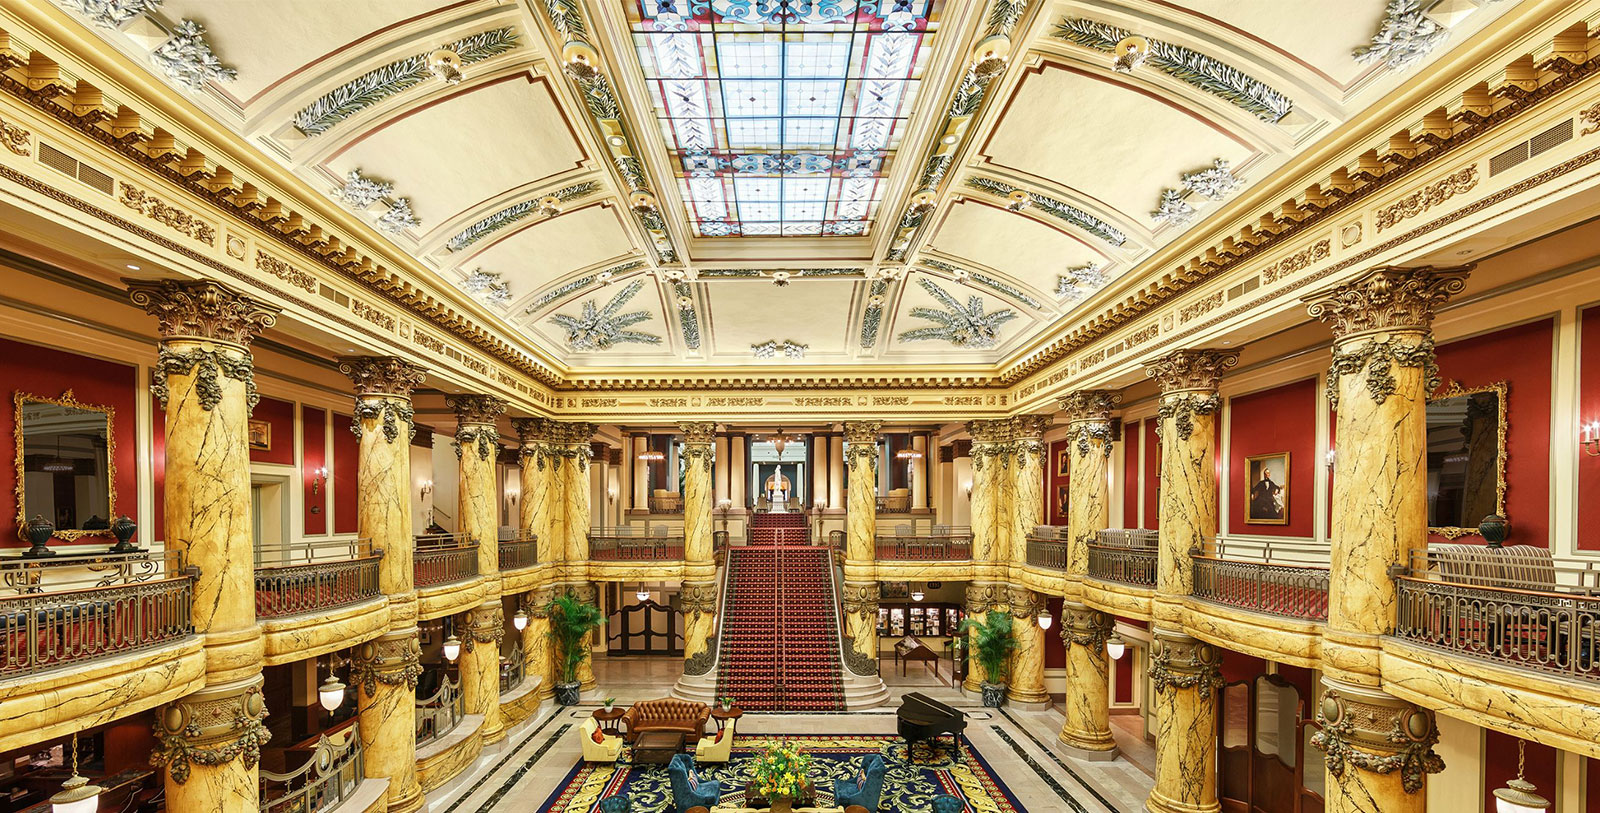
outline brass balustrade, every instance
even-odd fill
[[[414,585],[418,588],[445,584],[472,579],[479,574],[477,542],[462,534],[430,534],[416,536],[413,555]]]
[[[1030,534],[1026,541],[1026,561],[1029,566],[1051,570],[1066,571],[1067,542],[1054,538],[1047,538]]]
[[[533,567],[538,564],[537,557],[537,536],[531,533],[520,532],[509,538],[499,540],[499,570],[508,571]]]
[[[463,700],[458,681],[445,677],[435,694],[426,699],[415,701],[415,743],[419,746],[444,736],[453,730],[461,721],[464,716]]]
[[[880,560],[913,561],[970,561],[973,536],[970,528],[940,527],[927,534],[880,534],[875,537],[876,558]]]
[[[1211,542],[1211,550],[1190,549],[1194,574],[1191,596],[1204,601],[1279,616],[1324,622],[1328,619],[1329,550],[1326,544],[1291,541],[1249,541],[1221,539]]]
[[[370,539],[351,536],[309,541],[256,551],[255,586],[256,614],[258,618],[279,618],[354,604],[381,596],[379,569],[383,552],[372,548]]]
[[[662,525],[650,530],[640,526],[625,526],[599,529],[589,533],[590,559],[594,561],[671,561],[684,559],[685,538],[681,530],[674,531]]]
[[[514,640],[510,653],[501,659],[500,668],[500,694],[505,695],[520,686],[526,677],[525,654],[520,640]]]
[[[260,770],[260,799],[259,808],[262,813],[317,813],[335,808],[353,796],[363,779],[363,763],[361,742],[357,722],[353,722],[347,727],[337,732],[331,737],[326,734],[319,737],[316,747],[303,765],[291,772],[280,774],[264,769]]]
[[[1546,549],[1514,545],[1499,549],[1450,545],[1415,552],[1409,567],[1395,569],[1399,605],[1393,636],[1415,644],[1513,666],[1588,681],[1600,680],[1600,572],[1594,562],[1554,559]]]

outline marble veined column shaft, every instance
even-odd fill
[[[973,479],[970,501],[971,513],[973,577],[978,583],[996,579],[996,571],[1008,562],[1009,543],[1007,537],[1011,528],[1002,525],[1000,519],[1001,505],[1014,487],[1009,476],[1013,425],[1008,419],[968,421],[967,428],[972,438],[972,457]]]
[[[1152,647],[1150,673],[1155,690],[1154,704],[1157,727],[1157,780],[1145,806],[1153,813],[1213,813],[1221,809],[1217,795],[1217,694],[1223,683],[1220,671],[1221,653],[1211,645],[1180,633],[1156,630]]]
[[[1068,437],[1071,443],[1068,516],[1067,571],[1068,576],[1080,577],[1087,574],[1088,547],[1097,533],[1109,526],[1109,463],[1112,450],[1111,413],[1121,401],[1120,393],[1107,390],[1086,390],[1070,393],[1060,404],[1067,415]]]
[[[1012,635],[1016,645],[1012,655],[1008,691],[1008,702],[1026,707],[1043,708],[1048,706],[1049,698],[1044,681],[1044,631],[1038,624],[1039,615],[1046,609],[1045,597],[1021,587],[1011,586],[1008,593],[1009,610],[1013,618]]]
[[[1063,706],[1064,723],[1058,739],[1078,757],[1093,760],[1109,760],[1116,756],[1117,748],[1109,727],[1109,657],[1105,647],[1113,626],[1113,617],[1097,609],[1070,601],[1064,603],[1061,634],[1066,646],[1066,665],[1067,687]]]
[[[470,610],[459,669],[464,712],[484,715],[482,734],[485,742],[494,742],[505,735],[499,711],[499,644],[503,637],[503,629],[491,629],[492,620],[503,616],[499,591],[497,497],[495,479],[499,448],[496,422],[506,408],[506,401],[490,395],[462,394],[445,396],[457,419],[454,444],[459,466],[459,491],[458,532],[477,544],[479,577],[492,584],[483,604]]]
[[[1013,486],[1011,494],[1013,509],[1009,531],[1009,564],[1017,568],[1025,567],[1027,560],[1027,540],[1034,527],[1044,520],[1044,495],[1043,491],[1044,467],[1047,447],[1042,438],[1053,421],[1052,415],[1022,415],[1013,418],[1012,464],[1011,469]]]
[[[538,691],[541,698],[553,695],[554,681],[551,672],[548,616],[542,609],[552,596],[547,585],[561,558],[553,554],[556,532],[552,530],[552,505],[560,505],[560,483],[554,478],[551,463],[553,452],[548,438],[549,420],[528,418],[511,421],[519,439],[519,470],[522,499],[519,518],[522,530],[534,536],[538,569],[543,575],[541,587],[524,595],[520,607],[529,615],[529,621],[522,633],[525,675],[543,678]]]
[[[685,544],[683,582],[680,605],[684,615],[684,658],[691,671],[708,658],[715,627],[717,603],[716,567],[714,559],[712,501],[712,461],[715,424],[708,422],[687,422],[679,424],[684,436],[682,453],[684,460],[684,524]]]
[[[882,423],[875,421],[857,421],[844,424],[846,466],[848,470],[848,503],[843,595],[847,634],[851,641],[846,665],[857,675],[876,675],[878,671],[877,619],[879,587],[876,581],[875,550],[877,495],[878,435]]]

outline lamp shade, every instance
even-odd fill
[[[1041,612],[1037,618],[1038,624],[1042,630],[1049,630],[1053,623],[1053,615],[1047,610]]]
[[[1550,802],[1535,792],[1535,785],[1520,778],[1507,782],[1507,787],[1496,789],[1493,793],[1496,799],[1496,813],[1547,813],[1550,807]]]
[[[444,656],[449,662],[455,662],[459,656],[461,649],[461,642],[456,636],[452,635],[443,640],[442,648]]]
[[[911,599],[916,602],[922,602],[925,596],[924,592],[920,590],[915,590],[910,593]]]
[[[520,632],[524,630],[527,626],[529,621],[529,617],[525,610],[519,609],[513,616],[512,622],[515,629]]]
[[[650,597],[650,591],[643,589],[636,590],[636,599],[641,602],[647,601]]]
[[[87,779],[75,773],[63,783],[62,790],[52,796],[50,800],[52,813],[95,813],[99,807],[99,800],[102,790],[99,786],[89,784]]]
[[[1118,635],[1113,635],[1106,641],[1107,654],[1114,660],[1120,660],[1124,655],[1126,648],[1125,642]]]
[[[340,707],[344,701],[346,686],[330,673],[328,677],[318,688],[318,697],[320,705],[327,711],[332,712]]]

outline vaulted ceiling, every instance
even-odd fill
[[[59,0],[106,40],[188,90],[201,108],[349,208],[365,213],[378,232],[570,366],[990,364],[1068,315],[1075,306],[1401,84],[1419,66],[1488,23],[1516,0],[1187,0],[881,0],[433,0]],[[159,57],[164,41],[185,29],[193,35],[186,71]]]

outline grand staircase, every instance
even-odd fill
[[[810,546],[807,520],[804,514],[759,514],[752,517],[749,546],[734,546],[727,551],[728,585],[723,612],[716,694],[731,697],[745,710],[805,712],[843,710],[846,706],[841,674],[835,595],[832,582],[830,552],[825,548]]]

